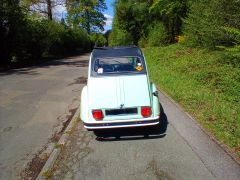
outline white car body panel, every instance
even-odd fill
[[[88,90],[89,96],[89,107],[92,109],[105,109],[120,108],[121,104],[125,107],[150,106],[150,100],[147,79],[146,75],[134,75],[130,76],[107,77],[97,78],[90,78],[88,82],[89,92]]]
[[[90,130],[99,129],[117,128],[130,127],[147,126],[156,125],[159,123],[160,113],[160,104],[158,99],[156,86],[152,82],[150,84],[146,66],[146,73],[132,74],[120,74],[104,75],[92,76],[91,73],[92,55],[91,53],[89,64],[89,68],[87,85],[83,88],[81,96],[80,109],[80,116],[84,124],[84,127]],[[137,108],[138,113],[134,114],[114,115],[106,115],[104,110],[121,109],[123,108]],[[146,106],[150,106],[153,114],[149,117],[143,117],[141,114],[141,107]],[[103,111],[104,117],[101,121],[93,119],[92,111],[97,109]],[[144,55],[142,60],[145,61]]]

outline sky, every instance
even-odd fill
[[[106,32],[108,30],[112,28],[112,24],[114,13],[114,9],[113,4],[115,0],[106,0],[107,9],[106,10],[105,9],[103,13],[107,20],[104,22],[106,23],[104,27],[105,30],[103,31]],[[60,20],[61,20],[62,17],[66,17],[67,12],[65,7],[63,6],[57,6],[54,8],[54,12],[53,15],[55,19]]]
[[[114,8],[113,6],[114,0],[106,0],[107,10],[104,11],[104,16],[107,18],[105,28],[104,26],[105,30],[105,31],[110,29],[112,28],[112,24],[114,13]]]

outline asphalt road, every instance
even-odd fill
[[[57,139],[60,133],[79,105],[80,92],[85,82],[86,78],[88,62],[88,56],[82,56],[80,57],[74,57],[66,59],[53,61],[38,66],[27,68],[23,68],[0,73],[0,179],[16,179],[21,172],[39,151],[43,150],[46,145],[53,144]]]
[[[76,129],[63,149],[53,168],[53,179],[68,179],[103,180],[142,179],[147,180],[159,179],[208,180],[212,179],[235,180],[239,180],[240,176],[240,165],[235,161],[218,145],[206,134],[202,130],[196,122],[176,104],[164,94],[160,92],[159,94],[162,107],[161,122],[160,126],[152,128],[145,128],[121,129],[101,132],[100,135],[106,137],[103,139],[97,139],[93,132],[84,129],[83,124],[79,123]],[[120,136],[120,140],[115,138]]]

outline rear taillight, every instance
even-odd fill
[[[103,114],[102,110],[92,110],[92,114],[94,119],[98,120],[102,120],[103,118]]]
[[[151,107],[147,106],[145,107],[141,107],[141,115],[144,117],[150,117],[152,114]]]

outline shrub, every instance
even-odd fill
[[[223,20],[221,10],[221,2],[217,0],[208,1],[204,0],[193,2],[188,15],[188,16],[184,21],[184,33],[186,36],[186,43],[191,46],[200,46],[209,48],[213,48],[217,45],[221,43],[223,40],[223,33],[221,29],[222,23],[223,25]]]
[[[101,47],[106,45],[107,43],[107,41],[103,34],[99,34],[95,33],[90,36],[91,42],[92,42],[94,46]]]
[[[235,45],[237,46],[229,47],[224,47],[225,52],[224,55],[224,63],[228,63],[233,65],[235,67],[240,67],[240,45]]]
[[[185,43],[186,37],[184,35],[180,36],[182,35],[178,36],[177,35],[177,39],[176,37],[178,43]]]
[[[240,65],[240,29],[239,29],[232,27],[224,27],[223,29],[225,33],[225,34],[228,38],[231,43],[230,42],[228,46],[221,46],[222,49],[224,49],[224,62],[227,63],[234,65],[235,67],[239,67]]]
[[[63,25],[60,24],[54,21],[48,21],[47,24],[47,31],[45,39],[45,55],[61,55],[64,50],[64,41],[63,41],[66,31]]]
[[[84,30],[77,28],[72,28],[68,27],[63,23],[59,23],[54,20],[50,21],[36,14],[29,14],[19,7],[18,3],[11,3],[7,1],[3,8],[0,2],[0,13],[4,15],[0,17],[0,38],[1,42],[0,51],[0,66],[7,67],[12,64],[32,64],[36,62],[36,61],[40,61],[42,57],[54,57],[61,56],[74,51],[81,49],[81,51],[85,51],[91,49],[91,43],[90,39],[88,35]]]
[[[24,27],[22,27],[20,31],[15,35],[15,40],[13,46],[14,48],[10,49],[11,52],[12,62],[24,64],[31,64],[37,61],[37,60],[41,58],[42,54],[44,51],[46,45],[45,42],[47,30],[47,26],[46,21],[41,19],[37,19],[34,17],[28,17],[26,16],[23,21]]]
[[[143,37],[139,40],[138,45],[138,46],[144,48],[148,46],[148,42],[147,38]]]
[[[157,24],[153,26],[153,27],[150,31],[148,37],[148,42],[149,46],[158,46],[163,45],[167,43],[167,34],[164,27],[162,23],[157,23]]]
[[[129,45],[133,44],[133,39],[131,35],[130,34],[130,33],[124,31],[119,29],[115,30],[113,30],[110,35],[109,38],[109,45],[112,46],[118,46]]]
[[[83,30],[78,28],[66,28],[66,33],[65,33],[63,41],[64,41],[65,53],[65,54],[70,53],[76,51],[74,50],[86,51],[90,50],[91,46],[91,43],[89,35]]]

